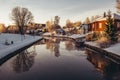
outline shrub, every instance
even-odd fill
[[[95,41],[99,39],[100,33],[98,32],[93,32],[92,34],[88,34],[86,37],[86,41]]]
[[[106,48],[110,46],[111,44],[110,39],[109,41],[106,37],[102,37],[97,41],[99,46],[102,48]]]

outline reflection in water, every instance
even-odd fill
[[[75,41],[71,40],[66,40],[65,42],[66,50],[70,51],[75,50],[85,51],[84,50],[84,46],[82,46],[76,43]],[[78,45],[80,46],[77,46]]]
[[[86,52],[85,53],[87,54],[87,58],[97,69],[98,70],[100,71],[105,79],[106,80],[119,80],[120,78],[120,69],[119,65],[118,65],[111,61],[106,58],[105,56],[98,53],[96,53],[90,50],[86,49]]]
[[[75,42],[73,40],[62,38],[54,38],[56,37],[52,38],[43,39],[40,44],[45,43],[46,43],[46,49],[50,50],[52,54],[53,52],[55,56],[58,57],[60,56],[60,50],[59,52],[60,46],[60,42],[64,42],[63,41],[65,42],[66,50],[70,51],[75,50],[84,50],[84,48],[82,47],[77,47]]]
[[[48,39],[44,39],[33,46],[24,51],[23,51],[12,58],[3,64],[0,68],[0,80],[119,80],[120,78],[120,72],[119,68],[116,64],[112,62],[102,55],[93,52],[89,50],[84,51],[80,51],[85,49],[84,48],[78,47],[76,45],[74,41],[68,39],[54,38],[46,38]],[[54,53],[54,57],[50,55],[51,52]],[[11,63],[12,61],[12,65],[11,67]],[[55,58],[58,57],[60,58]],[[15,74],[18,73],[20,74]],[[61,54],[61,58],[60,56]],[[33,65],[34,63],[34,67]],[[26,73],[23,73],[24,72]]]
[[[50,39],[46,41],[46,49],[48,49],[53,53],[54,53],[56,57],[59,57],[60,55],[59,49],[60,47],[60,39],[58,38],[50,38]]]
[[[35,48],[35,46],[32,47],[34,47],[34,51],[28,52],[27,50],[23,51],[17,55],[15,59],[13,61],[13,70],[18,73],[29,71],[29,69],[33,66],[34,62],[34,59],[36,55]]]
[[[65,41],[66,50],[73,51],[71,50],[75,50],[75,44],[71,41]]]

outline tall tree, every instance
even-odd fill
[[[93,15],[91,18],[91,21],[94,21],[95,19],[95,17]]]
[[[85,21],[85,24],[89,24],[90,22],[90,20],[88,16]]]
[[[114,27],[114,22],[112,18],[111,17],[111,11],[108,11],[107,21],[105,31],[108,39],[113,43],[117,41],[117,37],[118,35],[117,34],[117,30],[115,25]]]
[[[82,22],[81,21],[77,21],[73,23],[73,25],[74,27],[78,27],[82,25]]]
[[[60,19],[60,17],[59,16],[55,16],[54,20],[54,24],[59,25]]]
[[[33,17],[32,13],[26,8],[17,7],[13,8],[11,17],[13,21],[14,21],[16,25],[19,29],[20,34],[22,34],[23,35],[25,31],[28,24],[33,21]]]
[[[52,24],[50,21],[47,21],[46,24],[46,28],[48,31],[49,32],[50,32],[50,28]]]
[[[105,11],[103,14],[104,19],[106,16],[107,16]]]
[[[66,19],[66,27],[68,28],[72,28],[73,27],[73,23],[68,19],[67,21]]]

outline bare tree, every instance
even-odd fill
[[[68,19],[66,21],[66,27],[68,28],[72,28],[73,27],[73,23]]]
[[[89,24],[90,22],[90,20],[88,16],[85,21],[85,24]]]
[[[16,7],[14,8],[13,8],[11,17],[13,21],[14,21],[16,25],[19,29],[20,34],[23,35],[24,35],[26,28],[28,24],[29,23],[33,21],[33,17],[32,13],[26,8]]]
[[[95,20],[95,16],[92,16],[91,18],[91,22]]]

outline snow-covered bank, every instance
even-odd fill
[[[82,38],[86,36],[85,34],[74,34],[68,37],[70,38],[77,39],[78,38]]]
[[[120,43],[116,43],[118,44],[113,45],[110,47],[105,49],[106,51],[114,53],[120,56]]]
[[[115,54],[120,56],[120,43],[116,43],[115,45],[111,45],[110,47],[106,48],[103,49],[107,51],[107,52],[111,52]],[[100,47],[97,42],[87,42],[84,44],[86,44],[100,48]]]
[[[85,42],[85,44],[88,44],[92,46],[99,47],[100,49],[100,46],[98,46],[97,42],[91,42],[93,41],[89,42]]]
[[[62,35],[56,34],[52,35],[51,33],[47,32],[48,33],[44,33],[43,36],[49,36],[50,38],[50,36],[54,37],[58,37],[69,38],[75,39],[80,38],[82,38],[86,36],[86,34],[74,34],[69,36],[67,35]]]
[[[14,52],[28,45],[30,45],[30,44],[35,42],[41,39],[43,39],[39,36],[35,36],[25,35],[25,40],[24,37],[21,41],[21,35],[17,34],[0,34],[0,59],[1,59],[8,55],[9,54]],[[5,45],[6,40],[9,44],[10,45]],[[13,41],[13,44],[11,44],[11,41]]]

